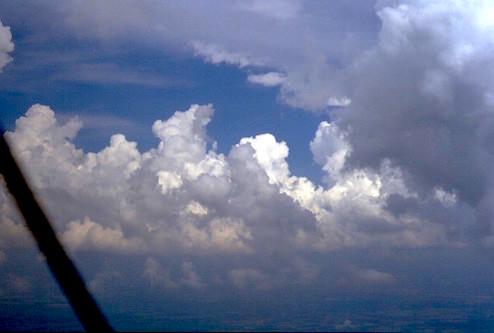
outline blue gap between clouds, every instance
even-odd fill
[[[148,50],[146,54],[130,51],[110,55],[104,54],[93,56],[87,63],[109,63],[123,69],[138,70],[147,75],[151,74],[171,81],[169,85],[155,86],[133,84],[78,82],[50,79],[63,70],[62,65],[45,65],[33,71],[27,69],[30,59],[26,56],[33,48],[27,43],[17,43],[13,56],[15,60],[3,70],[11,87],[3,85],[0,95],[1,122],[10,130],[14,129],[16,119],[25,113],[31,105],[38,103],[50,106],[56,113],[60,123],[76,115],[106,116],[109,123],[97,128],[83,128],[73,142],[85,151],[98,151],[107,146],[111,135],[122,132],[129,140],[136,141],[141,152],[157,146],[158,141],[151,132],[152,123],[158,119],[167,120],[174,112],[187,110],[191,104],[214,104],[215,114],[207,129],[210,140],[218,142],[218,152],[228,154],[232,146],[242,138],[267,133],[273,134],[278,141],[285,141],[290,149],[288,161],[292,174],[306,177],[319,184],[324,172],[313,160],[309,145],[320,122],[330,118],[326,115],[315,115],[283,105],[277,101],[278,88],[266,88],[246,82],[247,72],[233,66],[206,64],[202,59],[174,54],[163,55],[163,50]],[[89,49],[91,45],[65,45],[63,51],[68,52]],[[23,82],[32,85],[33,89],[19,90]],[[111,119],[126,119],[126,124],[118,122],[112,124]],[[43,45],[43,50],[50,47],[57,49],[57,45]]]

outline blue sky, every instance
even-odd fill
[[[52,1],[44,3],[29,1],[0,3],[0,119],[7,138],[62,241],[85,277],[88,286],[117,329],[170,330],[196,329],[369,330],[489,330],[494,323],[487,309],[492,308],[493,247],[494,149],[494,61],[494,7],[487,1],[455,2],[431,1],[214,1],[210,2],[110,1]],[[0,275],[5,283],[0,289],[2,330],[78,329],[78,324],[39,255],[4,187],[0,189]]]
[[[20,29],[18,34],[13,33],[13,39],[21,41],[11,54],[15,59],[4,74],[7,82],[2,94],[2,107],[6,112],[3,120],[7,129],[13,129],[16,120],[34,103],[49,105],[66,120],[74,116],[81,117],[85,125],[75,141],[83,150],[96,151],[104,148],[113,134],[120,132],[139,143],[139,149],[147,150],[156,145],[157,141],[149,131],[155,119],[169,118],[175,111],[187,109],[191,103],[205,104],[214,103],[216,111],[214,120],[208,128],[211,139],[217,141],[219,151],[225,153],[243,137],[255,134],[270,133],[287,142],[291,150],[290,157],[297,171],[319,182],[321,175],[319,167],[315,167],[310,153],[309,144],[318,125],[323,120],[330,120],[329,115],[321,111],[316,114],[307,114],[303,109],[288,106],[277,102],[277,89],[255,85],[246,81],[248,72],[227,64],[211,64],[192,54],[178,54],[172,50],[147,48],[135,50],[131,47],[121,52],[112,52],[91,43],[72,43],[52,41],[39,44],[23,43],[23,39],[29,39],[29,33]],[[99,77],[72,78],[63,76],[69,67],[78,65],[80,54],[92,53],[91,59],[97,64],[86,66],[97,71],[102,67],[112,71],[106,79]],[[39,52],[53,53],[66,61],[41,62],[33,71],[33,55]],[[50,85],[46,87],[46,77],[50,78]],[[120,76],[119,70],[127,72]]]

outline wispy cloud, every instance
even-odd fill
[[[170,79],[160,74],[152,74],[147,72],[115,65],[111,63],[84,63],[80,64],[73,64],[63,69],[58,73],[53,75],[48,79],[55,81],[60,81],[93,84],[101,84],[106,85],[110,84],[123,85],[138,85],[156,87],[166,87],[184,85],[184,81]]]

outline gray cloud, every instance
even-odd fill
[[[34,42],[48,39],[71,40],[75,37],[82,41],[96,42],[100,46],[96,49],[104,51],[107,45],[139,45],[154,49],[164,49],[190,55],[194,53],[208,62],[217,64],[224,63],[240,67],[256,66],[270,71],[284,73],[286,77],[280,84],[280,100],[286,104],[314,111],[326,110],[329,100],[340,100],[345,97],[346,88],[336,79],[342,75],[341,70],[348,66],[360,52],[372,46],[378,27],[378,21],[373,9],[373,2],[346,1],[342,2],[314,2],[306,4],[295,1],[273,1],[266,3],[257,1],[211,2],[206,5],[195,2],[157,2],[111,1],[103,3],[96,1],[70,2],[53,2],[33,5],[36,10],[36,20],[26,20],[26,10],[6,4],[0,5],[8,17],[18,18],[14,22],[26,22]],[[79,69],[77,75],[62,74],[80,80],[95,79],[100,82],[108,79],[91,71]],[[119,74],[107,68],[102,69],[112,73],[110,78],[134,82],[138,80],[129,70]],[[54,13],[57,13],[57,27],[53,23]]]
[[[4,67],[14,59],[8,54],[14,50],[14,44],[12,41],[12,35],[9,27],[2,24],[0,19],[0,74]]]
[[[407,209],[416,210],[416,216],[420,214],[415,206],[420,205],[420,210],[432,213],[427,218],[432,221],[448,219],[459,225],[471,222],[471,208],[476,211],[476,220],[490,231],[492,220],[491,208],[482,203],[492,194],[493,183],[491,173],[493,163],[492,138],[494,130],[490,116],[494,110],[490,95],[493,87],[492,34],[492,23],[481,18],[493,11],[486,2],[452,3],[413,2],[380,9],[378,14],[382,22],[378,43],[375,48],[364,53],[349,72],[354,88],[351,98],[352,102],[346,109],[334,111],[335,124],[346,133],[351,149],[346,168],[372,168],[377,171],[383,161],[388,160],[402,171],[408,188],[419,195],[421,199],[408,199],[408,204],[399,204]],[[454,194],[467,210],[455,217],[444,218],[432,212],[438,210],[429,208],[432,202],[427,200],[438,188]],[[389,209],[398,210],[397,200],[390,198]]]

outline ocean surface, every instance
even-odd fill
[[[114,328],[120,331],[140,330],[145,331],[208,331],[212,330],[229,331],[258,331],[265,330],[274,331],[404,331],[429,332],[486,332],[494,330],[494,302],[491,297],[469,297],[465,296],[447,297],[434,296],[428,297],[406,297],[351,295],[332,297],[308,295],[303,297],[279,293],[264,296],[246,296],[242,299],[225,297],[221,300],[173,299],[167,301],[138,303],[134,300],[102,303],[102,307]],[[0,313],[0,331],[79,331],[83,329],[65,299],[58,297],[41,299],[2,299],[2,309]]]

